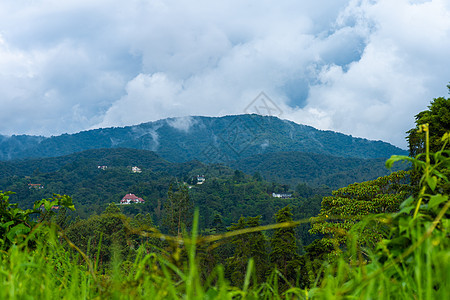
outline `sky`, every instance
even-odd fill
[[[414,116],[428,106],[434,97],[448,97],[447,85],[450,81],[450,0],[419,1],[405,0],[318,0],[314,1],[284,0],[273,1],[259,0],[189,0],[1,0],[0,5],[0,135],[25,134],[50,136],[103,127],[134,125],[169,117],[198,116],[218,116],[246,113],[262,93],[270,103],[278,108],[277,116],[294,122],[374,140],[383,140],[406,149],[405,132],[414,126]]]

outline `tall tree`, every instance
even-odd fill
[[[271,252],[269,256],[271,263],[275,265],[291,283],[295,283],[297,272],[299,265],[299,256],[297,253],[297,247],[294,227],[287,227],[276,229],[270,241],[271,247]],[[290,206],[286,206],[278,211],[275,215],[276,222],[278,223],[291,222],[293,214]]]
[[[408,131],[408,136],[407,137],[409,148],[410,156],[415,157],[419,154],[426,152],[425,146],[427,133],[429,136],[429,151],[432,153],[439,151],[443,144],[442,138],[444,134],[450,130],[450,98],[441,97],[433,99],[427,110],[421,112],[415,116],[416,127]],[[412,186],[416,187],[416,193],[419,185],[419,181],[423,174],[417,169],[411,173]],[[443,183],[439,186],[447,193],[450,193],[450,184]],[[440,168],[444,175],[449,176],[450,172],[447,170]],[[421,126],[427,124],[428,124],[428,128],[425,130],[420,130]],[[447,85],[450,94],[450,84]]]
[[[430,151],[433,152],[439,151],[442,145],[441,137],[450,129],[450,98],[439,97],[434,99],[428,107],[428,109],[417,114],[415,118],[416,127],[408,131],[408,135],[407,138],[409,146],[410,156],[415,157],[417,154],[425,152],[425,133],[418,130],[420,125],[429,124],[430,146]],[[450,94],[450,84],[447,85]]]
[[[188,187],[184,185],[179,186],[178,190],[173,191],[173,187],[174,186],[170,185],[167,198],[164,204],[163,219],[163,225],[167,228],[169,233],[176,235],[181,235],[183,226],[188,227],[192,219],[193,215],[192,211],[193,207],[193,204],[190,199],[189,194]]]
[[[94,215],[86,219],[72,223],[65,231],[68,238],[83,251],[86,253],[95,261],[97,255],[98,253],[99,262],[103,267],[107,267],[111,260],[115,251],[123,259],[125,258],[129,250],[128,244],[129,240],[126,230],[124,222],[126,219],[125,215],[115,212],[111,213],[107,212],[108,208],[105,212],[99,215]]]
[[[318,217],[311,218],[312,227],[309,233],[325,235],[322,240],[323,244],[328,245],[334,248],[331,254],[335,255],[341,252],[342,248],[345,247],[351,229],[356,224],[366,215],[398,211],[399,206],[406,198],[409,192],[407,172],[403,171],[398,171],[386,176],[370,181],[352,184],[348,186],[332,192],[332,196],[324,197]],[[373,222],[362,228],[357,237],[357,242],[359,246],[372,246],[383,237],[384,225],[379,222]]]
[[[268,257],[266,248],[266,240],[262,232],[251,232],[253,233],[248,233],[237,236],[232,239],[232,243],[235,247],[233,256],[227,259],[226,270],[229,278],[233,284],[239,286],[244,282],[244,278],[248,261],[250,258],[254,258],[256,275],[259,282],[264,281],[266,273],[268,270]],[[241,216],[237,223],[233,223],[229,228],[230,231],[260,226],[260,216],[246,218]]]

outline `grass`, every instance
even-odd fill
[[[189,237],[185,239],[188,258],[184,267],[178,267],[160,253],[145,253],[144,248],[140,248],[133,262],[120,261],[118,254],[113,257],[110,273],[102,274],[92,267],[97,265],[76,251],[67,251],[56,231],[49,227],[42,226],[36,230],[35,234],[40,236],[41,241],[34,250],[26,246],[26,241],[20,245],[15,245],[1,255],[0,274],[0,299],[286,299],[450,299],[450,258],[448,228],[442,228],[435,230],[437,218],[445,218],[444,207],[434,220],[426,223],[412,222],[405,235],[411,238],[411,244],[399,257],[392,254],[384,261],[380,263],[380,251],[372,253],[370,263],[349,264],[347,259],[341,258],[336,263],[325,268],[324,279],[320,285],[307,290],[292,287],[283,293],[278,290],[278,282],[284,279],[279,272],[274,271],[263,284],[255,284],[254,261],[249,259],[243,287],[231,287],[225,277],[223,266],[218,265],[206,280],[202,279],[196,256],[196,249],[198,234],[196,224],[198,217],[194,219],[194,229]]]

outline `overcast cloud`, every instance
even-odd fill
[[[116,0],[1,0],[0,8],[0,134],[27,134],[52,135],[101,127],[132,125],[168,117],[195,115],[217,116],[243,113],[248,104],[263,90],[282,109],[284,118],[321,129],[329,129],[360,137],[387,141],[406,148],[405,131],[413,127],[414,115],[425,108],[434,97],[448,96],[446,86],[450,80],[450,0],[421,1],[387,0],[247,1]],[[185,126],[185,122],[180,120],[176,125]]]

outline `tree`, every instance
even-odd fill
[[[163,224],[167,229],[170,234],[181,236],[183,226],[188,227],[192,220],[193,214],[192,212],[193,204],[190,199],[189,194],[188,187],[185,185],[180,186],[177,191],[173,191],[173,187],[174,186],[170,185],[167,198],[164,204],[163,219]]]
[[[268,270],[268,258],[266,248],[266,241],[264,235],[260,232],[254,232],[250,233],[247,233],[237,236],[232,239],[232,243],[235,247],[233,256],[228,258],[227,261],[226,269],[228,277],[235,286],[242,285],[246,271],[248,261],[250,258],[254,258],[256,275],[258,282],[264,281],[266,273]],[[229,228],[230,231],[260,226],[260,220],[261,216],[251,217],[246,218],[241,216],[237,223],[233,223]]]
[[[423,154],[425,154],[427,150],[425,146],[427,137],[425,136],[429,136],[428,150],[432,153],[440,151],[443,145],[443,141],[442,138],[446,132],[450,131],[450,98],[439,97],[434,99],[428,107],[428,110],[423,111],[416,115],[415,118],[416,127],[408,131],[407,141],[408,141],[410,156],[415,157],[422,153],[421,160],[425,160]],[[416,168],[411,173],[411,184],[413,187],[416,195],[418,192],[419,181],[423,174],[420,170]],[[450,184],[443,182],[438,186],[448,194],[450,191]],[[449,168],[443,168],[436,166],[445,176],[450,176]],[[450,94],[450,84],[447,85]],[[431,155],[431,160],[435,159]]]
[[[323,276],[324,262],[329,262],[329,255],[334,249],[331,244],[326,242],[322,239],[316,239],[310,244],[304,248],[306,253],[300,257],[299,262],[300,268],[300,288],[311,288],[319,277],[320,280]]]
[[[235,171],[232,179],[234,183],[240,183],[244,181],[245,177],[244,173],[242,171],[236,170]]]
[[[262,181],[263,179],[260,173],[259,172],[255,172],[253,175],[253,180],[258,181]]]
[[[226,228],[223,222],[222,217],[219,213],[216,213],[214,216],[214,218],[211,224],[211,228],[213,229],[214,233],[222,233],[226,231]]]
[[[408,134],[407,138],[409,146],[410,156],[414,157],[420,153],[425,153],[425,132],[419,132],[420,125],[429,124],[430,143],[429,147],[431,152],[436,152],[440,150],[443,144],[441,138],[446,132],[450,130],[450,98],[439,97],[434,99],[428,107],[428,109],[417,114],[415,118],[416,127],[408,131]],[[447,85],[450,94],[450,84]]]
[[[127,220],[126,216],[120,213],[107,213],[106,210],[104,214],[98,215],[93,215],[87,219],[81,220],[70,225],[65,231],[68,238],[95,261],[98,252],[99,263],[104,267],[106,267],[112,259],[115,251],[123,259],[125,258],[128,250],[129,250],[128,243],[130,241],[126,231],[124,221]]]
[[[398,211],[399,206],[409,193],[408,176],[408,172],[404,171],[399,171],[387,176],[381,177],[375,180],[352,184],[348,186],[332,192],[332,196],[324,197],[318,217],[311,218],[312,227],[309,233],[325,235],[321,242],[326,245],[335,249],[330,253],[334,256],[340,253],[350,235],[350,230],[365,216],[373,214],[377,214]],[[383,237],[383,232],[387,230],[382,223],[375,221],[365,225],[356,237],[357,243],[360,247],[365,246],[372,246]]]
[[[13,192],[4,192],[0,191],[0,250],[7,250],[13,245],[26,240],[28,235],[37,223],[36,218],[32,215],[39,215],[38,222],[44,223],[49,222],[55,215],[53,208],[57,206],[61,208],[67,208],[71,210],[75,210],[71,197],[63,195],[54,194],[52,198],[44,199],[35,202],[33,209],[24,210],[18,207],[18,203],[12,205],[9,201],[9,196],[13,194]],[[36,235],[34,237],[30,238],[28,243],[32,242]]]
[[[108,214],[120,214],[121,212],[120,208],[114,203],[110,203],[107,207],[103,213]]]
[[[276,229],[270,241],[271,247],[271,252],[269,256],[270,262],[276,266],[291,283],[295,283],[295,281],[299,264],[299,256],[297,253],[297,247],[294,227],[287,227]],[[276,221],[277,223],[292,222],[292,210],[290,206],[286,206],[278,211],[275,215]]]

